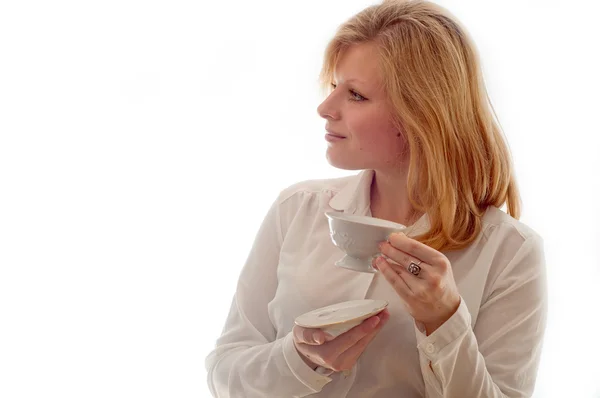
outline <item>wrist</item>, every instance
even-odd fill
[[[453,316],[459,308],[461,299],[459,295],[456,300],[452,300],[452,304],[449,308],[444,314],[437,318],[426,322],[422,322],[425,329],[425,334],[428,336],[434,332]]]
[[[440,326],[444,324],[446,320],[442,321],[438,321],[434,322],[423,323],[425,331],[425,335],[428,336],[430,335],[437,330]]]

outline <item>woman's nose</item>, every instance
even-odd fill
[[[335,109],[335,108],[332,103],[332,101],[330,101],[331,97],[329,97],[323,101],[317,108],[317,112],[322,118],[327,119],[339,119],[339,111]]]

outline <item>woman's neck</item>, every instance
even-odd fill
[[[370,199],[371,201],[371,213],[373,217],[384,219],[409,226],[418,220],[422,214],[416,211],[412,206],[408,198],[407,183],[407,174],[403,173],[393,176],[387,175],[381,172],[375,171],[371,185]]]

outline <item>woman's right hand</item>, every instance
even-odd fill
[[[389,311],[386,309],[381,312],[367,319],[360,324],[344,333],[334,338],[328,335],[320,329],[315,329],[303,328],[296,325],[293,329],[293,337],[296,348],[307,364],[313,368],[320,366],[337,372],[350,370],[354,366],[358,359],[365,349],[385,324],[389,318]]]

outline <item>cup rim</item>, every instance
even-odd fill
[[[407,226],[387,220],[369,216],[358,215],[341,213],[337,212],[328,211],[324,213],[327,218],[368,226],[398,229],[406,229]]]

